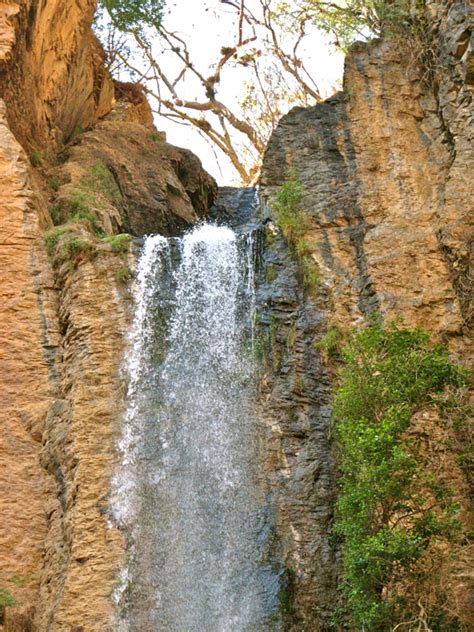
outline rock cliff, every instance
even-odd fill
[[[0,3],[0,123],[1,225],[0,256],[2,261],[0,334],[1,346],[0,390],[2,431],[0,439],[0,587],[2,591],[0,623],[5,631],[40,630],[103,630],[111,628],[113,617],[111,595],[124,552],[120,534],[110,526],[107,507],[115,438],[123,394],[119,368],[129,315],[130,296],[127,287],[133,265],[128,238],[114,242],[113,235],[125,231],[138,237],[148,232],[176,233],[206,214],[217,190],[214,182],[191,152],[170,146],[154,128],[151,111],[140,88],[132,84],[114,84],[104,67],[102,50],[91,29],[95,0],[6,1]]]
[[[472,12],[465,2],[429,3],[433,68],[420,63],[406,48],[388,40],[354,45],[345,60],[344,91],[310,109],[296,108],[282,118],[271,139],[265,155],[261,180],[263,200],[271,207],[286,173],[292,172],[302,185],[303,206],[311,219],[304,238],[319,275],[316,297],[305,296],[280,239],[272,236],[266,252],[267,279],[263,296],[278,358],[262,389],[269,426],[269,441],[274,450],[285,555],[293,575],[296,629],[325,629],[336,597],[337,550],[328,536],[333,515],[336,474],[330,443],[330,395],[333,379],[331,364],[316,348],[327,330],[342,331],[366,321],[371,314],[380,314],[386,322],[399,317],[408,326],[420,326],[448,345],[452,353],[468,365],[472,363],[472,256],[473,218],[472,69],[473,57]],[[454,582],[452,600],[466,604],[466,568]]]

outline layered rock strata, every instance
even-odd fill
[[[36,244],[39,228],[39,214],[42,209],[34,193],[24,152],[7,125],[4,104],[0,102],[0,180],[1,184],[0,231],[1,288],[0,293],[0,421],[2,429],[0,436],[0,509],[2,517],[0,532],[0,586],[14,596],[19,606],[12,620],[29,622],[32,618],[37,601],[47,520],[45,508],[51,496],[48,477],[44,475],[40,462],[40,457],[45,421],[52,395],[48,362],[44,349],[44,316],[39,304],[39,286],[44,259]]]
[[[292,573],[295,629],[326,629],[331,608],[336,604],[337,554],[329,536],[336,488],[336,473],[330,449],[330,411],[331,369],[317,350],[318,341],[331,326],[341,331],[365,322],[375,312],[387,320],[401,318],[408,326],[420,326],[448,344],[453,354],[468,365],[472,358],[472,240],[473,234],[472,155],[472,12],[465,2],[433,3],[428,4],[431,28],[431,68],[420,64],[416,49],[409,51],[389,41],[354,45],[346,60],[343,92],[314,107],[294,109],[281,120],[267,147],[262,174],[262,195],[269,209],[286,174],[292,171],[303,186],[303,206],[311,221],[305,237],[321,279],[314,298],[303,296],[277,239],[273,235],[266,256],[267,271],[266,290],[267,329],[277,342],[276,351],[284,359],[268,369],[262,392],[274,457],[276,488],[280,498],[280,528],[284,556]],[[451,577],[453,599],[463,601],[466,593],[465,581]]]
[[[2,261],[0,338],[2,346],[0,384],[2,431],[0,439],[0,587],[5,604],[0,604],[0,624],[6,632],[27,630],[100,631],[112,628],[114,615],[111,597],[125,550],[120,533],[112,526],[108,512],[108,498],[114,459],[114,448],[124,393],[119,371],[128,325],[130,296],[128,288],[134,259],[125,241],[118,252],[108,238],[114,233],[128,231],[138,236],[159,231],[174,234],[206,214],[217,187],[193,153],[172,147],[154,128],[151,111],[139,87],[132,84],[114,85],[103,64],[103,53],[91,29],[94,0],[48,0],[42,3],[21,0],[0,2],[0,145],[1,229],[0,257]],[[75,215],[74,222],[53,230],[51,222],[68,222]],[[45,233],[52,235],[47,254],[44,239]]]

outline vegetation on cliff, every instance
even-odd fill
[[[463,537],[461,510],[447,472],[420,449],[420,430],[414,429],[414,416],[430,406],[434,407],[438,424],[463,424],[465,411],[459,403],[467,378],[466,370],[449,362],[446,350],[442,346],[430,344],[428,334],[419,329],[408,329],[393,323],[385,327],[375,320],[369,327],[352,333],[342,352],[343,366],[339,372],[339,382],[334,401],[335,433],[339,447],[340,465],[340,493],[337,505],[335,531],[342,539],[343,590],[351,611],[349,630],[388,630],[401,622],[421,623],[424,619],[428,629],[442,631],[465,629],[453,605],[447,603],[446,587],[428,591],[426,583],[441,560],[456,557],[456,547],[462,547]],[[421,433],[433,433],[432,415],[421,420]],[[446,389],[451,389],[451,396],[445,397]]]
[[[93,260],[100,252],[104,254],[111,251],[114,255],[120,255],[120,264],[128,252],[131,237],[129,233],[111,234],[106,229],[108,216],[118,212],[121,218],[122,226],[126,225],[127,220],[123,211],[123,199],[118,185],[112,173],[102,160],[97,160],[84,171],[81,178],[72,185],[68,185],[67,194],[60,197],[49,208],[54,227],[45,232],[44,241],[49,256],[56,266],[68,261],[74,268],[80,260]],[[117,279],[124,284],[132,276],[127,266],[122,266],[117,272]],[[57,195],[61,183],[57,178],[49,182],[51,188]]]
[[[0,588],[0,625],[4,624],[5,615],[5,611],[7,607],[13,607],[15,604],[15,600],[8,589]]]
[[[313,245],[307,239],[307,233],[311,227],[311,220],[303,206],[303,191],[301,182],[297,179],[295,173],[290,170],[276,195],[272,208],[275,213],[278,225],[283,235],[299,265],[304,289],[310,293],[315,291],[319,284],[319,272],[317,264],[311,254],[314,249]]]

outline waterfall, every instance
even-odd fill
[[[261,431],[255,411],[256,369],[253,351],[255,241],[251,233],[237,235],[232,229],[205,223],[179,240],[153,236],[146,239],[138,266],[135,299],[136,307],[125,368],[128,382],[127,406],[120,444],[121,463],[113,483],[112,505],[115,519],[127,534],[128,556],[114,597],[121,617],[118,629],[136,632],[236,632],[280,630],[278,610],[279,577],[269,558],[271,519],[259,473],[259,439]]]

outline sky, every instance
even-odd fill
[[[212,73],[209,70],[218,58],[221,46],[230,46],[233,41],[232,36],[236,29],[237,15],[235,10],[222,4],[219,0],[167,0],[166,11],[163,22],[167,30],[178,33],[188,44],[193,62],[207,76]],[[220,151],[216,156],[216,151],[209,144],[195,129],[172,122],[160,116],[156,116],[156,125],[159,130],[166,132],[168,142],[191,150],[198,155],[207,171],[213,175],[220,184],[238,184],[238,178],[228,159]],[[343,66],[343,55],[332,46],[327,37],[312,28],[302,49],[303,58],[323,97],[329,96],[340,88]],[[242,85],[249,77],[249,70],[239,64],[223,72],[218,95],[220,100],[231,105],[232,109],[238,112],[243,96]],[[162,46],[154,45],[154,54],[162,61],[162,65],[179,73],[180,67],[176,64],[174,54],[167,52]],[[189,76],[182,85],[186,99],[195,100],[199,88]],[[246,0],[250,9],[256,9],[257,0]]]

